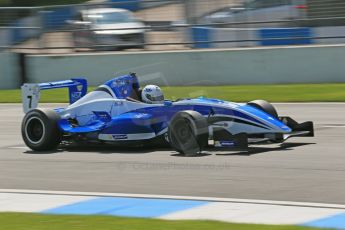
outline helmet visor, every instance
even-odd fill
[[[151,94],[146,94],[146,97],[151,101],[163,101],[164,100],[164,96],[162,95],[158,96],[154,96],[156,97],[149,95]]]

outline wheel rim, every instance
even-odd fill
[[[192,138],[194,138],[194,136],[191,128],[189,122],[185,120],[184,119],[179,121],[175,123],[176,127],[175,134],[178,138],[177,137],[179,144],[183,146],[185,144]]]
[[[40,118],[34,117],[32,117],[27,120],[25,127],[25,133],[27,140],[33,144],[37,144],[41,142],[45,135],[45,127],[43,122]]]

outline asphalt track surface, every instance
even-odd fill
[[[263,146],[253,146],[248,152],[228,151],[207,152],[199,157],[183,157],[170,150],[99,148],[82,147],[55,151],[42,154],[37,154],[26,149],[20,134],[20,125],[23,115],[20,104],[0,104],[0,189],[22,189],[100,192],[200,196],[232,198],[276,200],[345,204],[345,104],[339,103],[321,103],[319,104],[276,104],[277,108],[281,115],[289,115],[300,121],[313,120],[316,125],[316,137],[310,138],[295,138],[281,145],[275,144]]]

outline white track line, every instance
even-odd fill
[[[299,202],[278,201],[264,200],[241,199],[225,198],[157,195],[116,193],[77,192],[63,191],[28,190],[10,189],[0,189],[0,212],[6,212],[10,211],[17,212],[44,212],[58,208],[75,207],[64,214],[82,214],[85,210],[96,213],[101,209],[103,213],[110,208],[104,206],[102,202],[97,205],[98,198],[105,197],[147,198],[156,199],[193,200],[205,201],[202,205],[184,208],[174,211],[166,211],[159,215],[154,216],[153,218],[172,220],[212,220],[238,223],[259,224],[272,224],[301,225],[325,218],[331,218],[345,213],[345,205],[327,204]],[[145,213],[145,208],[150,207],[149,202],[146,207],[139,207],[135,212],[139,217]],[[91,206],[84,205],[90,201],[93,202]],[[130,210],[123,210],[127,216]],[[340,223],[340,228],[344,223]]]
[[[212,202],[205,205],[165,215],[160,217],[161,219],[174,220],[204,219],[239,223],[271,224],[279,224],[290,225],[301,224],[326,217],[343,213],[343,210],[328,208],[324,208],[304,207],[258,204],[229,203],[223,202]]]
[[[91,198],[84,196],[78,196],[56,195],[39,195],[35,194],[11,193],[0,193],[0,212],[41,212],[41,211],[72,203],[74,203],[88,200]]]
[[[61,191],[33,190],[10,189],[0,189],[0,193],[32,194],[53,195],[87,196],[108,197],[122,197],[145,198],[168,199],[191,200],[195,200],[217,202],[228,202],[232,203],[253,204],[275,205],[286,206],[306,207],[323,208],[327,208],[340,209],[345,210],[345,205],[335,204],[316,203],[302,202],[281,201],[265,200],[246,199],[226,198],[207,197],[189,196],[162,195],[144,194],[120,193],[113,193],[91,192],[83,192]]]

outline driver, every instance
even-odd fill
[[[145,86],[141,94],[143,103],[144,102],[150,104],[160,104],[164,103],[164,96],[162,91],[159,86],[153,85],[149,85]]]

